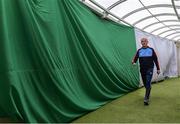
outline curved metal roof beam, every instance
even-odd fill
[[[162,7],[172,8],[174,7],[170,4],[157,4],[159,5],[155,5],[145,6],[147,7],[145,8],[143,7],[139,8],[128,13],[121,18],[122,19],[124,19],[133,14],[140,11],[145,10],[146,10],[146,8],[148,9]],[[180,9],[180,6],[177,6],[178,9]]]
[[[174,0],[171,0],[173,8],[178,19],[179,21],[180,19],[176,6],[174,2]]]
[[[167,32],[168,32],[176,30],[176,31],[180,30],[180,28],[173,28],[173,30],[172,29],[166,30],[156,35],[161,35]]]
[[[92,3],[95,4],[95,5],[103,10],[104,10],[104,12],[100,14],[103,14],[104,13],[106,17],[106,13],[107,14],[113,15],[112,16],[120,21],[121,21],[126,24],[130,26],[133,26],[131,24],[123,20],[119,17],[116,15],[112,13],[101,5],[95,1],[93,0],[88,0]]]
[[[172,35],[176,34],[180,34],[180,32],[175,32],[170,34],[169,34],[163,37],[165,37],[166,38]]]
[[[104,12],[113,16],[123,22],[130,26],[133,26],[131,24],[125,21],[121,18],[112,13],[108,10],[93,0],[88,0],[90,1],[94,4],[100,8],[104,10]],[[172,7],[172,5],[166,4],[160,4],[156,5],[151,5],[151,7],[150,6],[142,7],[142,11],[143,10],[145,9],[146,10],[149,8],[162,7]],[[164,13],[164,15],[172,15],[170,16],[174,15],[173,16],[176,14]],[[180,6],[177,6],[177,8],[180,8]],[[156,16],[161,16],[157,14]],[[154,15],[151,16],[156,17]],[[135,27],[138,29],[140,28]],[[134,13],[134,12],[135,11],[131,12]],[[85,0],[81,0],[83,1]],[[162,13],[161,15],[163,15]],[[163,6],[164,5],[166,6]]]
[[[150,32],[148,32],[152,34],[154,32],[164,28],[168,28],[164,26],[160,26],[162,27],[157,28]],[[180,27],[180,25],[166,25],[169,27],[175,26]]]
[[[162,22],[180,22],[177,20],[164,20],[160,22],[155,22],[148,25],[141,29],[144,30],[147,28],[156,24],[158,24]]]
[[[179,44],[180,38],[175,41],[178,41]]]
[[[116,2],[108,7],[107,10],[110,10],[120,4],[128,0],[120,0]]]
[[[180,39],[175,40],[178,41],[179,44]]]
[[[171,38],[173,40],[178,37],[180,37],[179,33],[178,35]]]
[[[161,14],[157,14],[145,17],[139,20],[132,24],[134,26],[142,21],[146,20],[147,19],[159,16],[176,16],[176,14],[172,13],[159,13]]]

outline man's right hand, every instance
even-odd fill
[[[160,74],[160,70],[157,70],[157,74],[159,75]]]

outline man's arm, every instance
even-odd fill
[[[157,56],[155,51],[154,50],[153,48],[153,60],[155,64],[157,69],[157,73],[159,74],[160,72],[160,68]]]
[[[135,64],[137,61],[139,57],[139,50],[138,50],[135,55],[132,61],[132,64]]]

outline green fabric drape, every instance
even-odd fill
[[[113,99],[123,95],[138,88],[139,82],[138,67],[132,67],[131,60],[136,50],[134,31],[133,28],[113,23],[99,18],[77,0],[0,0],[0,54],[1,58],[0,63],[0,115],[10,117],[13,119],[22,120],[26,122],[68,122],[90,111],[98,108],[102,105]]]

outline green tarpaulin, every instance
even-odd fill
[[[138,67],[132,67],[131,60],[136,50],[134,31],[133,28],[113,23],[102,19],[94,14],[77,0],[0,0],[0,81],[0,115],[27,122],[68,122],[90,111],[98,108],[109,101],[125,94],[138,88],[139,82]]]

